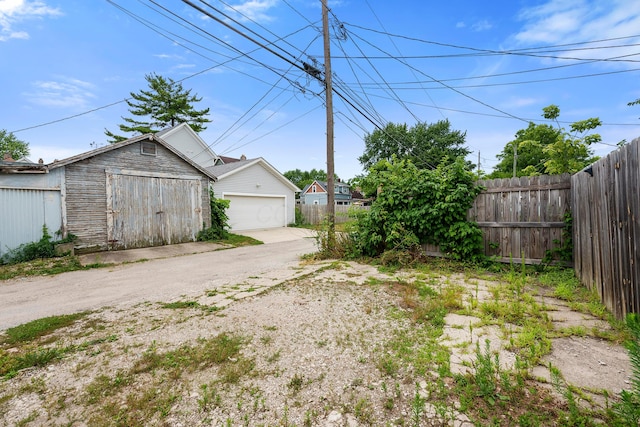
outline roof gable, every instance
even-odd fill
[[[153,134],[145,134],[128,139],[121,142],[113,143],[103,147],[76,155],[62,160],[56,161],[47,165],[50,170],[78,162],[84,160],[140,142],[147,141],[154,142],[159,144],[208,177],[215,181],[217,178],[209,171],[187,157],[182,153],[169,144],[161,138]]]
[[[259,157],[260,158],[243,160],[230,163],[214,166],[206,169],[216,176],[218,180],[221,180],[249,168],[254,165],[260,165],[294,192],[300,192],[299,188],[278,171],[263,158]]]
[[[215,165],[220,158],[200,136],[186,123],[178,124],[180,125],[165,129],[155,134],[193,160],[198,163],[204,168]]]

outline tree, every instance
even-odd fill
[[[544,153],[544,148],[549,145],[554,143],[560,135],[561,131],[547,124],[541,124],[537,125],[532,122],[530,122],[527,128],[518,130],[513,141],[508,142],[502,152],[496,156],[501,161],[494,167],[494,171],[488,176],[491,178],[498,178],[513,177],[514,156],[517,152],[516,171],[516,176],[529,176],[544,173],[544,163],[547,159]]]
[[[303,189],[307,185],[311,184],[316,180],[326,182],[327,180],[327,173],[323,170],[316,170],[315,168],[310,171],[302,171],[299,169],[292,170],[284,172],[284,176],[297,186],[298,188]],[[335,179],[339,179],[337,175],[334,175]]]
[[[14,160],[17,160],[28,156],[30,151],[28,143],[18,139],[12,132],[9,132],[4,129],[0,129],[0,154],[2,159],[5,154],[9,154]]]
[[[383,130],[377,129],[364,137],[365,151],[359,159],[364,168],[368,169],[381,160],[390,160],[394,154],[398,159],[410,159],[419,168],[433,169],[443,162],[450,163],[459,157],[464,157],[470,153],[465,145],[466,132],[452,130],[449,120],[442,120],[432,124],[428,124],[421,122],[410,128],[405,124],[399,124],[389,123]]]
[[[120,131],[129,133],[140,134],[154,133],[164,128],[182,123],[188,123],[195,132],[200,132],[206,129],[205,125],[211,121],[206,117],[209,113],[209,108],[202,110],[197,110],[192,106],[203,99],[191,94],[191,90],[185,90],[180,82],[176,82],[170,78],[165,78],[153,73],[145,76],[149,90],[142,90],[138,93],[130,93],[132,100],[127,100],[129,111],[136,117],[132,118],[122,118],[127,123],[119,125]],[[128,138],[127,137],[116,135],[105,128],[105,133],[110,139],[110,143],[119,142]],[[147,121],[137,119],[137,117],[147,117]]]
[[[599,142],[602,138],[597,134],[587,134],[602,124],[598,118],[592,118],[572,123],[568,132],[561,126],[558,120],[560,113],[559,107],[554,105],[543,108],[543,117],[556,123],[556,127],[546,124],[537,125],[529,122],[528,128],[517,131],[514,140],[509,142],[497,157],[500,161],[489,178],[501,178],[514,176],[514,155],[516,156],[515,171],[515,176],[530,176],[544,174],[575,173],[598,159],[593,154],[590,145]]]
[[[551,105],[543,109],[543,117],[549,120],[554,120],[562,133],[553,144],[551,144],[544,148],[544,152],[547,158],[544,164],[546,173],[551,174],[574,173],[580,171],[590,164],[597,160],[590,148],[591,144],[600,142],[601,138],[599,134],[588,134],[588,132],[600,126],[601,122],[599,118],[591,118],[575,122],[570,125],[571,132],[565,132],[558,122],[560,110],[556,105]]]

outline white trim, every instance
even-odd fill
[[[286,202],[287,197],[286,195],[278,194],[266,194],[252,193],[230,192],[223,192],[221,193],[223,198],[227,195],[234,196],[257,197],[279,198],[284,198]]]

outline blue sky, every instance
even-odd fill
[[[211,109],[209,126],[201,135],[218,155],[263,157],[279,170],[326,168],[325,114],[320,85],[290,63],[323,65],[320,0],[191,0],[280,55],[275,55],[179,0],[0,0],[0,128],[16,132],[16,136],[30,144],[32,161],[42,157],[46,163],[105,145],[104,128],[114,131],[128,113],[124,98],[146,87],[145,74],[154,73],[177,80],[203,99],[196,107]],[[467,143],[475,163],[480,152],[482,170],[490,171],[497,162],[495,156],[529,120],[540,121],[543,106],[560,105],[562,124],[597,116],[606,124],[598,129],[604,142],[593,147],[597,155],[606,155],[620,141],[640,137],[640,106],[628,107],[627,103],[640,97],[640,0],[520,0],[481,2],[473,0],[430,1],[420,0],[330,0],[332,16],[332,64],[335,86],[348,102],[335,95],[335,171],[344,180],[363,172],[357,159],[364,150],[363,135],[389,122],[415,124],[417,120],[430,123],[447,118],[455,129],[467,132]]]

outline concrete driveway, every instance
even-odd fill
[[[54,276],[20,278],[0,282],[0,331],[10,327],[43,317],[87,310],[95,310],[105,306],[133,305],[142,302],[167,302],[182,298],[196,297],[207,291],[226,285],[242,285],[251,282],[254,287],[258,281],[262,287],[274,286],[304,273],[299,267],[300,255],[316,251],[313,232],[304,229],[285,228],[272,230],[259,230],[243,233],[261,240],[266,244],[221,250],[210,246],[209,251],[198,253],[189,252],[189,246],[184,246],[180,253],[174,253],[170,256],[153,259],[153,247],[142,257],[150,261],[115,265],[111,267],[64,273]],[[107,262],[111,253],[102,253],[102,262]],[[168,254],[160,248],[156,248],[157,253]]]

